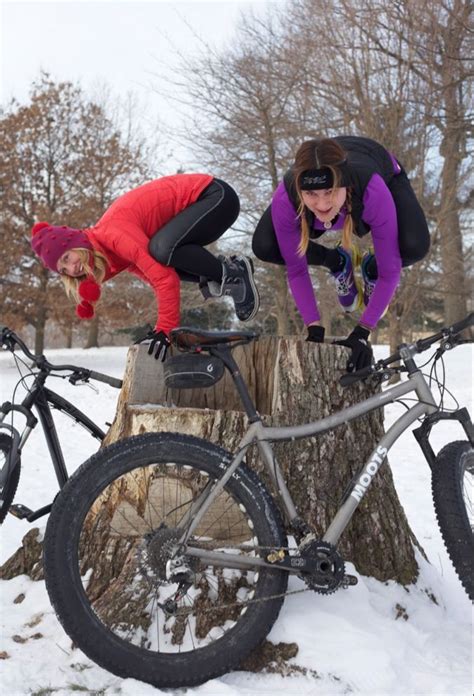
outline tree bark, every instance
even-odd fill
[[[84,347],[86,349],[99,346],[99,318],[97,315],[90,321],[88,335],[86,343]]]
[[[266,336],[255,342],[235,349],[234,354],[258,410],[267,425],[295,425],[316,420],[352,404],[372,394],[374,389],[361,383],[343,390],[338,382],[347,361],[347,351],[337,346],[322,344],[310,344],[298,338]],[[161,363],[148,359],[145,346],[130,348],[115,420],[106,438],[106,444],[131,435],[151,431],[171,431],[182,432],[205,438],[231,451],[236,449],[247,423],[237,392],[227,371],[219,383],[209,389],[169,390],[164,386]],[[303,518],[322,536],[339,506],[347,486],[364,465],[383,433],[383,411],[377,410],[332,431],[307,439],[274,445],[275,452],[294,501]],[[390,468],[387,462],[381,469],[341,540],[339,549],[345,558],[354,563],[359,572],[384,581],[392,579],[406,585],[416,580],[418,571],[413,546],[420,548],[409,526],[395,489]],[[253,446],[246,460],[248,465],[256,470],[271,488],[271,482],[259,460],[257,448]]]

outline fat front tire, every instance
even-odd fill
[[[21,461],[19,456],[18,460],[13,470],[0,487],[0,525],[4,521],[16,493],[19,481],[21,468]],[[0,436],[0,476],[2,480],[6,474],[10,451],[12,446],[13,440],[10,436],[2,433]]]
[[[270,551],[287,545],[279,512],[258,476],[241,464],[198,522],[185,547],[179,548],[176,543],[190,519],[195,519],[194,500],[212,490],[232,459],[228,452],[204,440],[175,433],[151,433],[125,439],[98,452],[77,470],[58,495],[49,518],[44,543],[44,566],[46,583],[51,602],[67,634],[94,662],[120,677],[132,677],[160,688],[172,688],[195,685],[232,670],[265,639],[280,611],[289,575],[278,569],[236,568],[235,557],[265,557]],[[226,568],[227,558],[217,566],[185,553],[190,547],[226,555],[233,560]],[[178,574],[170,574],[170,564],[176,563],[176,548],[181,552]]]
[[[474,450],[470,443],[465,441],[455,441],[445,446],[437,455],[432,474],[432,491],[435,510],[440,530],[446,547],[457,574],[464,588],[470,599],[474,600],[473,562],[474,556],[473,529],[473,491],[474,469]]]

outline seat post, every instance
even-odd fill
[[[221,345],[218,347],[212,347],[208,350],[211,354],[220,357],[229,371],[236,387],[247,415],[250,423],[261,421],[261,417],[256,408],[249,393],[247,386],[241,374],[237,364],[231,353],[231,349],[226,346]]]

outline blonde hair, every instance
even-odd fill
[[[331,171],[333,179],[333,188],[340,188],[342,181],[341,173],[337,165],[346,158],[346,153],[336,140],[330,138],[307,140],[301,145],[296,154],[293,168],[295,185],[299,201],[298,214],[301,225],[301,237],[297,252],[303,257],[306,253],[310,238],[310,230],[306,213],[306,207],[304,203],[300,186],[301,175],[307,170],[325,168]],[[352,201],[351,192],[348,187],[346,197],[347,214],[343,225],[341,246],[349,252],[353,246],[354,223],[351,215]]]
[[[105,277],[108,263],[107,259],[104,254],[96,250],[90,250],[82,248],[71,249],[78,254],[84,269],[84,274],[80,276],[76,277],[61,274],[60,276],[65,288],[68,297],[72,297],[76,303],[80,303],[82,299],[79,294],[79,284],[87,278],[92,278],[100,285],[103,281]]]

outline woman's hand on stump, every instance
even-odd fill
[[[307,336],[306,341],[311,342],[319,343],[323,343],[324,341],[325,328],[318,325],[313,324],[307,326],[308,335]]]
[[[351,355],[346,365],[347,372],[351,372],[362,369],[369,366],[373,361],[373,353],[372,348],[368,339],[370,334],[370,330],[359,325],[357,325],[348,337],[342,340],[334,341],[334,344],[344,346],[351,349]]]
[[[170,345],[170,341],[166,333],[163,331],[150,330],[143,338],[137,340],[134,344],[138,344],[149,341],[148,355],[154,355],[155,359],[159,359],[164,363],[167,352]]]

